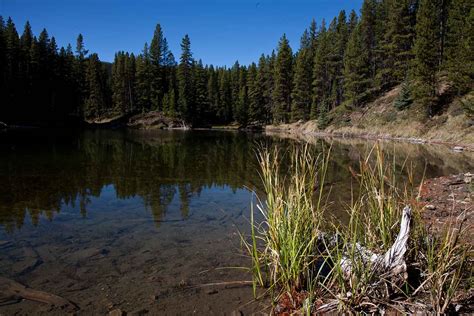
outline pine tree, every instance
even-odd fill
[[[348,26],[348,33],[351,34],[355,29],[358,23],[358,18],[357,13],[353,10],[352,10],[349,17]]]
[[[30,64],[30,60],[31,58],[30,54],[33,41],[33,34],[30,23],[27,21],[25,25],[24,30],[20,38],[21,56],[20,55],[21,63],[20,71],[22,74],[24,82],[24,88],[27,94],[31,93],[29,87],[31,84],[31,72],[29,68]]]
[[[248,112],[249,102],[248,98],[247,79],[247,71],[245,67],[240,67],[239,80],[239,92],[237,102],[236,111],[236,115],[235,120],[242,126],[246,126],[248,123]]]
[[[403,110],[405,109],[412,103],[411,94],[409,83],[406,81],[404,81],[401,86],[401,89],[397,97],[394,101],[394,107],[398,110]]]
[[[327,103],[331,88],[331,84],[329,76],[330,41],[331,39],[327,31],[324,20],[323,20],[318,37],[318,44],[313,65],[313,80],[312,84],[313,94],[312,104],[310,114],[311,119],[316,119],[318,115],[320,105]]]
[[[186,34],[183,39],[181,45],[182,52],[178,69],[177,77],[178,81],[178,104],[179,110],[183,118],[186,122],[195,123],[194,113],[195,109],[194,98],[193,85],[192,70],[194,62],[191,51],[191,45],[190,40],[188,35]]]
[[[237,120],[238,111],[238,107],[240,94],[240,79],[241,67],[238,61],[236,61],[230,70],[231,90],[232,100],[231,105],[232,103],[232,112],[234,115],[234,120]]]
[[[5,89],[6,93],[5,98],[7,104],[15,104],[16,91],[18,83],[18,79],[19,69],[18,70],[20,45],[18,34],[13,20],[10,17],[7,21],[6,26],[4,30],[5,44],[6,66],[5,73],[6,71]]]
[[[264,122],[269,124],[272,120],[273,101],[274,81],[274,68],[276,56],[273,50],[271,56],[266,56],[262,55],[259,60],[257,79],[263,87],[263,104]]]
[[[230,76],[230,72],[223,68],[220,72],[219,81],[219,109],[216,114],[217,118],[220,122],[227,123],[231,121],[233,117],[232,108],[232,96]]]
[[[87,90],[86,77],[86,63],[85,58],[89,51],[85,49],[84,40],[82,34],[79,34],[76,41],[76,57],[74,67],[74,77],[76,80],[76,88],[77,102],[76,102],[81,110],[85,108],[85,102]],[[82,113],[83,117],[86,113]]]
[[[153,76],[151,66],[151,62],[147,43],[145,43],[142,53],[137,57],[136,62],[136,98],[137,108],[142,111],[147,111],[151,109],[152,91],[151,85]]]
[[[105,72],[99,59],[97,54],[91,54],[88,58],[86,62],[86,71],[87,93],[83,112],[86,119],[92,119],[97,117],[101,115],[106,107],[106,97]]]
[[[125,114],[133,112],[135,104],[135,58],[133,54],[130,55],[124,52],[119,52],[115,55],[115,59],[112,68],[112,95],[114,108],[118,113]]]
[[[416,37],[414,48],[413,79],[415,80],[415,84],[413,92],[415,99],[425,106],[428,115],[434,114],[434,104],[436,96],[436,74],[439,66],[438,41],[439,37],[437,19],[437,7],[433,0],[421,0],[417,14]]]
[[[83,35],[81,34],[79,34],[76,41],[76,52],[78,59],[83,60],[84,60],[89,51],[85,49]]]
[[[317,37],[318,33],[317,28],[317,24],[315,20],[313,18],[312,20],[309,29],[309,35],[311,43],[311,48],[313,52],[315,51],[316,47]]]
[[[209,107],[210,109],[209,103],[207,87],[207,75],[201,59],[193,66],[194,90],[195,109],[194,116],[194,120],[197,122],[209,122]]]
[[[249,106],[248,112],[249,122],[253,124],[259,124],[264,122],[264,94],[263,96],[264,88],[264,81],[259,76],[259,71],[256,64],[252,63],[248,70],[248,74],[247,78]]]
[[[445,60],[445,52],[446,38],[448,27],[447,29],[448,19],[448,9],[450,4],[453,0],[436,0],[437,20],[439,32],[438,33],[438,58],[439,68],[441,68],[443,63]]]
[[[387,0],[383,1],[375,1],[375,19],[373,29],[374,27],[374,43],[373,52],[374,66],[372,76],[373,81],[372,85],[374,94],[386,90],[391,86],[390,77],[386,70],[387,66],[388,54],[386,47],[386,39],[385,35],[387,32],[387,24],[389,8],[391,0]]]
[[[350,36],[346,49],[344,59],[344,92],[346,101],[355,106],[360,106],[368,97],[370,92],[369,92],[372,82],[370,75],[370,66],[368,52],[362,39],[361,24],[358,24]]]
[[[115,54],[114,62],[112,66],[112,101],[115,108],[121,113],[123,113],[125,106],[126,100],[125,85],[123,80],[124,72],[125,72],[124,65],[124,58],[125,52],[119,52]]]
[[[167,44],[166,40],[163,35],[162,29],[160,24],[157,24],[155,28],[154,35],[152,39],[149,52],[151,65],[151,71],[152,75],[151,80],[151,103],[153,109],[157,110],[161,110],[161,104],[165,91],[163,82],[166,80],[165,71],[165,61],[168,53],[167,49]]]
[[[275,82],[273,94],[273,101],[274,105],[273,114],[273,120],[277,123],[284,123],[288,122],[291,105],[292,75],[292,66],[293,60],[292,51],[285,33],[280,40],[275,65]]]
[[[216,122],[216,115],[219,110],[220,105],[219,104],[220,100],[219,91],[219,84],[218,73],[211,64],[209,68],[208,73],[207,92],[209,101],[209,117],[212,122]]]
[[[311,90],[312,74],[311,65],[312,67],[311,56],[312,56],[310,51],[311,47],[309,43],[307,43],[307,33],[304,33],[301,40],[301,47],[296,58],[296,62],[294,80],[294,84],[292,92],[291,121],[306,120],[310,117],[309,116],[311,105]]]
[[[174,88],[171,88],[165,95],[164,99],[163,100],[163,111],[165,115],[169,117],[174,118],[176,117],[176,93]]]
[[[318,122],[318,128],[322,130],[326,128],[327,127],[329,122],[328,113],[329,110],[328,109],[327,101],[324,101],[320,106],[319,110],[317,124]]]
[[[386,62],[383,69],[379,70],[379,77],[385,77],[384,82],[389,86],[402,82],[407,75],[410,62],[413,57],[412,52],[412,48],[414,40],[414,27],[413,23],[414,7],[413,0],[402,0],[398,1],[392,0],[388,2],[388,11],[386,31],[384,37],[384,46],[383,48],[386,52]]]
[[[376,47],[376,38],[377,6],[377,0],[364,0],[361,11],[360,28],[360,38],[363,49],[366,50],[366,53],[369,72],[370,85],[372,85],[372,81],[375,77],[376,72],[377,68],[376,53],[375,51]]]
[[[341,104],[343,100],[344,90],[343,91],[344,77],[343,73],[344,69],[344,57],[345,49],[347,45],[349,34],[348,23],[347,23],[345,11],[340,11],[337,21],[336,29],[333,35],[334,38],[330,60],[330,67],[333,68],[333,74],[331,92],[330,103],[333,108]]]
[[[452,83],[454,88],[458,94],[462,94],[468,90],[473,81],[474,75],[474,56],[473,52],[474,48],[474,6],[470,0],[452,0],[449,12],[448,25],[448,29],[446,41],[446,68],[449,78]]]
[[[59,114],[62,119],[67,119],[77,112],[78,104],[75,103],[75,90],[76,92],[74,73],[73,74],[74,60],[74,56],[71,45],[69,45],[65,48],[61,47],[58,58],[58,74],[56,90],[57,90],[58,98],[57,104],[61,105],[61,109]]]

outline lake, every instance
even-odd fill
[[[250,206],[254,197],[253,192],[261,192],[255,151],[263,144],[287,148],[294,143],[299,146],[301,141],[257,134],[223,131],[203,131],[56,130],[26,129],[0,133],[0,276],[15,280],[34,289],[56,294],[71,300],[80,307],[80,315],[103,314],[115,309],[137,314],[208,314],[255,313],[265,309],[267,302],[253,302],[252,288],[245,282],[252,278],[243,268],[249,266],[249,261],[241,250],[239,232],[248,233]],[[444,146],[383,142],[382,147],[389,156],[395,155],[400,167],[404,162],[412,165],[417,179],[470,171],[474,169],[474,153],[456,153]],[[338,212],[338,206],[349,200],[352,184],[349,166],[356,167],[358,160],[373,147],[373,141],[338,139],[314,140],[316,151],[333,145],[328,177],[334,211]],[[0,314],[60,313],[47,305],[26,301],[0,303]]]

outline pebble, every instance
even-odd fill
[[[470,184],[472,181],[472,179],[474,175],[471,173],[465,173],[464,176],[464,181],[466,184]]]
[[[430,204],[431,205],[427,205],[424,207],[428,210],[434,210],[437,208],[435,206]]]
[[[455,146],[454,148],[453,146],[453,151],[458,152],[462,152],[464,149],[464,147],[460,146]]]
[[[108,316],[122,316],[127,314],[120,309],[116,309],[114,310],[109,312]]]

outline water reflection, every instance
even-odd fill
[[[10,133],[1,135],[0,178],[2,185],[0,192],[0,223],[8,232],[21,227],[26,216],[30,216],[33,224],[37,225],[41,216],[51,220],[65,207],[77,208],[83,216],[87,216],[89,206],[93,197],[99,197],[106,186],[112,185],[116,193],[116,199],[127,199],[138,196],[157,222],[161,221],[168,206],[176,196],[179,200],[181,216],[185,219],[188,215],[190,199],[194,196],[198,196],[203,188],[227,186],[234,190],[254,182],[255,172],[252,143],[259,136],[243,135],[233,133],[185,132],[157,132],[151,133],[108,131],[64,132],[60,135],[44,131],[32,132]]]
[[[52,221],[61,210],[70,209],[87,218],[92,199],[104,198],[104,191],[112,189],[113,195],[107,199],[123,200],[138,198],[136,202],[148,210],[157,224],[163,221],[170,204],[174,202],[179,209],[181,220],[189,216],[189,206],[192,199],[199,196],[203,189],[216,188],[236,190],[247,187],[256,188],[259,182],[255,157],[256,143],[272,142],[284,147],[295,140],[240,133],[200,131],[189,132],[179,131],[160,131],[150,132],[101,130],[80,132],[76,131],[29,131],[0,133],[0,224],[8,232],[20,229],[29,216],[33,225],[37,225],[42,217]],[[412,164],[419,179],[425,172],[429,176],[472,170],[474,162],[470,153],[452,153],[449,149],[439,146],[428,146],[398,143],[387,143],[383,145],[388,153],[397,153],[399,166],[406,162]],[[355,167],[360,157],[370,150],[372,142],[351,140],[334,140],[328,178],[330,184],[337,186],[337,196],[350,194],[348,166]],[[320,146],[329,147],[329,141],[306,139]]]

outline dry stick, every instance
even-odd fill
[[[188,289],[204,287],[210,286],[235,285],[242,285],[253,284],[253,281],[230,281],[228,282],[218,282],[212,283],[202,284],[190,286],[189,285]]]

